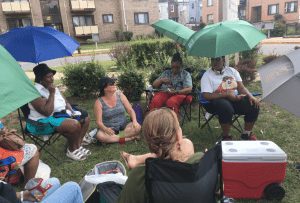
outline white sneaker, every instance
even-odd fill
[[[94,129],[88,133],[87,132],[83,139],[82,145],[88,145],[92,143],[96,143],[97,140],[96,140],[95,136],[98,130],[96,127],[95,129]]]
[[[72,152],[68,151],[70,150],[68,148],[67,151],[66,156],[76,161],[81,161],[86,159],[86,154],[79,149],[77,149]]]

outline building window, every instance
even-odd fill
[[[142,12],[140,13],[134,13],[134,20],[135,24],[149,24],[149,16],[148,12]]]
[[[73,24],[75,27],[80,26],[92,26],[94,24],[93,21],[93,17],[91,16],[73,16]]]
[[[191,8],[194,9],[194,3],[192,3]]]
[[[279,10],[279,4],[272,4],[274,5],[269,5],[268,8],[268,15],[273,15],[278,14]]]
[[[207,17],[207,23],[209,24],[214,23],[213,14],[208,14]]]
[[[297,12],[297,1],[292,1],[294,2],[286,2],[285,5],[285,11],[286,13],[290,13]]]
[[[174,12],[175,11],[174,4],[171,4],[170,7],[170,12]]]
[[[103,22],[104,23],[113,23],[113,14],[104,14],[103,16],[102,14]]]
[[[207,0],[207,6],[213,6],[213,0]]]
[[[32,24],[31,19],[27,18],[10,18],[12,19],[7,19],[8,28],[10,29],[22,27],[31,26]]]

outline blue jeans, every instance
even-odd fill
[[[62,186],[57,178],[51,178],[46,181],[47,183],[52,185],[52,187],[48,190],[46,195],[42,200],[41,202],[44,203],[83,203],[83,199],[82,195],[81,190],[78,184],[74,182],[68,182],[62,185]]]

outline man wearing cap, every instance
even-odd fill
[[[91,152],[87,149],[81,147],[82,140],[88,129],[90,120],[88,116],[81,122],[75,119],[64,117],[55,117],[53,113],[57,112],[67,111],[71,115],[75,113],[71,106],[65,99],[60,92],[59,89],[54,86],[54,78],[53,78],[57,71],[51,69],[45,64],[40,64],[33,68],[35,76],[35,86],[41,95],[41,97],[36,99],[29,104],[30,113],[29,115],[29,119],[43,123],[49,124],[48,126],[42,129],[28,122],[26,126],[29,132],[35,135],[45,135],[50,134],[50,135],[54,132],[58,132],[67,138],[68,142],[67,156],[74,160],[84,160]]]
[[[220,57],[216,58],[211,58],[211,64],[212,68],[208,69],[203,75],[201,79],[201,91],[204,98],[209,101],[207,104],[203,105],[204,107],[209,113],[218,115],[219,120],[222,130],[222,140],[231,140],[232,138],[229,134],[232,122],[233,114],[245,115],[244,119],[245,123],[244,127],[244,131],[241,135],[241,139],[246,140],[256,140],[256,136],[252,133],[252,129],[256,120],[257,120],[259,112],[259,102],[247,89],[243,84],[241,77],[238,71],[232,67],[228,67],[224,65],[224,57]]]

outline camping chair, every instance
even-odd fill
[[[198,110],[198,127],[200,127],[201,114],[204,119],[205,123],[201,125],[201,129],[205,127],[207,125],[210,131],[211,131],[211,126],[210,128],[209,122],[216,116],[217,116],[216,114],[212,114],[208,113],[204,107],[204,105],[209,103],[203,96],[201,92],[201,90],[199,90],[198,93],[198,101],[199,105]],[[239,133],[241,133],[243,132],[243,128],[239,120],[239,117],[243,115],[238,114],[234,114],[233,116],[232,125]],[[253,92],[251,94],[256,97],[261,95],[261,93]]]
[[[182,103],[180,107],[180,123],[183,127],[185,120],[191,121],[191,117],[192,111],[191,112],[192,102],[190,102],[190,97],[193,95],[189,94],[187,95],[186,95],[185,99]],[[146,95],[146,111],[150,111],[150,104],[153,97],[156,92],[159,92],[159,90],[151,88],[153,87],[151,86],[144,90]]]
[[[24,141],[26,136],[30,138],[34,143],[36,145],[39,147],[39,152],[41,152],[43,150],[56,160],[58,160],[58,158],[53,155],[50,151],[46,149],[46,147],[51,145],[52,144],[56,141],[57,141],[60,136],[61,135],[56,132],[55,132],[50,135],[34,135],[29,132],[26,128],[26,126],[23,126],[22,120],[23,120],[20,112],[20,108],[22,112],[25,120],[25,121],[42,128],[49,124],[46,124],[36,121],[29,119],[28,117],[30,113],[30,110],[27,103],[25,105],[19,108],[18,111],[18,115],[22,133],[24,139]]]
[[[201,125],[201,129],[205,127],[207,125],[209,130],[211,131],[211,128],[209,122],[216,116],[218,115],[214,114],[211,114],[207,112],[203,105],[210,103],[203,97],[203,95],[199,89],[198,94],[198,104],[199,102],[198,109],[198,127],[200,127],[201,114],[204,119],[205,123]],[[233,115],[232,126],[240,133],[244,132],[243,131],[243,128],[238,119],[242,115],[236,114]],[[235,124],[236,123],[238,124]]]
[[[212,203],[216,202],[216,192],[218,189],[218,185],[220,186],[221,198],[223,194],[222,183],[218,184],[218,178],[221,170],[221,157],[220,144],[206,152],[199,163],[191,164],[169,160],[165,160],[157,158],[147,158],[146,163],[145,186],[151,203],[164,203],[183,202],[194,203],[199,202]]]
[[[185,98],[180,107],[180,123],[183,127],[185,120],[191,121],[192,109],[192,101],[190,98],[194,95],[191,93],[189,94],[187,94]],[[150,109],[150,104],[153,97],[156,92],[160,92],[159,91],[158,89],[154,89],[151,85],[149,87],[144,90],[146,95],[146,111],[149,111]],[[192,74],[192,69],[190,68],[185,68],[185,70]],[[171,68],[169,68],[164,69],[167,70]]]

